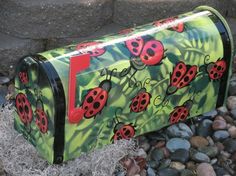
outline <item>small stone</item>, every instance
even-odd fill
[[[230,111],[230,113],[233,119],[236,120],[236,109],[234,109]]]
[[[230,158],[231,154],[225,151],[221,151],[220,153],[222,157],[226,160],[226,159]]]
[[[223,116],[227,114],[228,114],[228,109],[224,106],[217,108],[218,112],[219,115]]]
[[[150,156],[151,154],[151,159],[153,159],[153,160],[158,162],[163,159],[165,158],[163,150],[161,150],[156,148],[152,150]]]
[[[220,115],[217,115],[214,120],[221,120],[225,121],[224,117]]]
[[[213,167],[215,172],[217,176],[229,176],[229,174],[224,168],[217,165],[214,165]]]
[[[147,172],[147,176],[156,176],[156,174],[154,170],[150,167],[148,167]]]
[[[188,169],[184,169],[183,171],[182,169],[180,176],[197,176],[193,173],[194,172]]]
[[[4,76],[0,76],[0,82],[1,86],[3,84],[9,83],[10,81],[10,79],[8,77]]]
[[[205,162],[209,163],[210,162],[210,158],[205,154],[197,151],[195,152],[190,152],[190,156],[193,161],[198,162]]]
[[[230,81],[229,88],[229,95],[232,95],[230,96],[235,95],[236,95],[236,79],[234,78],[233,77]]]
[[[228,138],[229,136],[229,135],[228,131],[224,130],[217,130],[219,131],[215,131],[213,135],[213,139],[216,141],[222,141]]]
[[[197,175],[202,176],[216,176],[216,174],[213,168],[210,164],[206,163],[202,163],[200,164],[199,164],[196,171],[197,171]]]
[[[212,123],[214,122],[210,121],[212,120],[206,119],[202,121],[201,121],[199,125],[196,130],[196,134],[199,136],[208,137],[206,136],[211,136],[213,131],[212,128]]]
[[[192,170],[196,170],[196,166],[197,167],[195,163],[192,161],[190,161],[186,163],[186,165],[187,169]]]
[[[147,153],[143,150],[145,149],[140,148],[139,150],[138,148],[137,155],[138,156],[144,158],[148,157],[147,156]]]
[[[236,139],[228,139],[224,141],[223,144],[225,146],[225,150],[230,153],[234,153],[236,150]]]
[[[218,158],[215,158],[211,160],[210,163],[212,165],[216,164],[218,160],[216,159]]]
[[[203,147],[208,145],[209,144],[208,140],[201,136],[193,136],[190,140],[191,146],[195,148]]]
[[[171,152],[173,152],[179,149],[183,149],[188,150],[190,149],[190,145],[189,141],[185,140],[187,139],[175,138],[173,138],[169,140],[166,145],[167,149]]]
[[[236,109],[236,96],[229,96],[227,99],[227,106],[229,110],[231,110]]]
[[[203,116],[209,117],[213,117],[217,115],[217,111],[215,110],[213,110],[209,112],[203,114]]]
[[[218,148],[215,146],[204,146],[206,147],[202,147],[198,149],[199,151],[205,154],[211,158],[213,158],[217,156],[219,152]]]
[[[228,130],[229,134],[230,134],[231,138],[236,138],[236,127],[235,126],[231,126]]]
[[[164,168],[166,169],[162,169],[158,171],[158,176],[179,176],[179,171],[175,169],[171,168]]]
[[[220,152],[221,151],[224,150],[224,146],[221,142],[217,142],[216,145],[216,146]]]
[[[225,120],[214,120],[212,126],[213,130],[223,130],[227,128],[227,124],[226,124]]]
[[[171,160],[169,159],[165,159],[163,160],[162,160],[160,165],[158,169],[160,170],[166,168],[170,166]]]
[[[173,168],[180,171],[184,169],[185,169],[186,166],[180,162],[171,162],[170,167],[171,168]]]
[[[157,169],[159,167],[160,163],[161,162],[157,162],[153,160],[149,160],[151,161],[148,161],[148,165],[152,168]]]
[[[158,143],[154,146],[157,148],[161,148],[164,147],[166,143],[164,142],[166,141],[161,141],[157,142]]]
[[[227,123],[233,124],[234,120],[231,116],[227,115],[225,115],[224,118],[225,119]]]
[[[168,127],[166,131],[168,136],[172,138],[176,137],[188,139],[192,137],[193,135],[192,131],[191,130],[186,124],[182,123],[177,123],[179,124],[172,125]]]
[[[231,160],[234,162],[236,162],[236,152],[234,152],[231,157]]]
[[[189,151],[184,149],[179,149],[177,150],[171,154],[170,159],[174,161],[178,161],[184,163],[186,163],[189,159]]]
[[[206,139],[208,140],[210,146],[213,146],[215,144],[213,140],[209,135]]]

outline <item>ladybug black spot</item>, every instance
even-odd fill
[[[88,51],[89,54],[93,54],[93,52],[92,51]]]
[[[147,96],[145,94],[141,97],[145,98]]]
[[[99,54],[99,52],[97,51],[95,51],[95,54]]]
[[[193,73],[192,69],[189,74],[192,75]]]
[[[213,77],[215,78],[219,75],[217,73],[214,73]]]
[[[88,106],[84,106],[86,107],[83,109],[87,110],[88,108]]]
[[[93,114],[93,111],[88,112],[91,114]]]
[[[24,105],[26,106],[24,108],[26,113],[28,114],[29,113],[29,109],[28,106]]]
[[[21,103],[21,99],[19,98],[17,99],[19,103]]]
[[[184,119],[185,117],[185,115],[181,115],[181,119]]]
[[[178,112],[181,112],[181,109],[178,109]]]
[[[184,79],[185,82],[188,82],[189,81],[189,77],[187,75]]]
[[[130,135],[130,131],[128,130],[126,130],[124,134],[127,136],[129,136]]]
[[[22,101],[25,103],[26,102],[25,98],[22,98]]]
[[[138,47],[140,45],[136,42],[132,42],[131,45],[134,47]]]
[[[156,48],[156,44],[154,44],[150,45],[154,48]]]
[[[97,93],[97,91],[94,91],[93,94],[96,95]]]
[[[219,72],[221,70],[221,66],[218,66],[217,69]]]
[[[213,74],[215,72],[211,71],[210,74]]]
[[[93,105],[94,110],[95,109],[99,108],[100,104],[99,102],[95,102]]]
[[[139,101],[135,101],[133,104],[133,106],[137,106],[138,102]]]
[[[146,60],[148,60],[148,56],[145,55],[144,58]]]
[[[141,103],[143,106],[146,102],[146,100],[142,100]]]
[[[181,87],[183,84],[183,82],[181,82],[180,85]]]
[[[43,125],[47,124],[46,123],[44,118],[43,117],[41,121],[42,125]]]
[[[175,78],[174,77],[173,82],[176,82],[177,80],[177,78]]]
[[[175,117],[179,116],[178,115],[178,113],[176,112],[172,115]]]
[[[154,57],[155,53],[151,48],[148,48],[147,51],[148,55],[152,57],[153,55]]]
[[[19,108],[20,113],[24,112],[23,111],[23,109],[21,105]]]
[[[181,76],[181,72],[179,71],[176,72],[176,77],[180,77]]]
[[[100,98],[101,100],[104,99],[104,95],[101,95]]]
[[[134,48],[133,47],[133,52],[137,53],[138,50]]]
[[[87,98],[87,102],[89,103],[93,102],[93,97],[91,96]]]
[[[179,69],[182,69],[182,65],[179,65]]]
[[[187,112],[185,109],[184,113],[186,114]]]
[[[214,65],[214,68],[218,67],[216,66],[218,65]]]

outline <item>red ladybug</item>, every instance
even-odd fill
[[[118,123],[117,123],[114,129],[114,134],[112,138],[114,141],[124,139],[128,140],[129,139],[133,137],[134,137],[135,133],[135,129],[133,125],[132,127],[132,124],[125,124],[120,122]]]
[[[175,22],[177,18],[175,17],[171,18],[168,18],[164,20],[160,21],[157,21],[152,24],[156,26],[158,26],[156,27],[163,25],[161,24],[173,23]],[[179,22],[179,23],[173,26],[172,25],[170,29],[172,30],[180,33],[184,31],[184,24],[183,22]]]
[[[90,54],[91,57],[95,57],[100,56],[104,54],[106,50],[103,48],[95,48],[95,49],[87,51],[81,51],[82,54]],[[99,44],[99,42],[88,42],[84,43],[81,43],[76,46],[76,49],[79,50],[87,48],[87,47],[94,46]]]
[[[167,90],[167,94],[171,94],[175,93],[178,89],[180,89],[189,85],[189,84],[195,77],[196,76],[198,67],[196,65],[190,66],[191,65],[187,65],[182,61],[178,63],[177,64],[174,68],[172,75],[171,73],[170,85],[169,85]]]
[[[29,101],[26,96],[22,93],[18,93],[16,97],[15,103],[18,115],[19,115],[21,121],[26,125],[30,124],[32,122],[33,116],[33,112]]]
[[[29,82],[28,75],[26,71],[22,71],[18,73],[18,75],[19,79],[22,84],[27,84]]]
[[[222,78],[222,77],[226,70],[226,64],[225,60],[221,60],[223,59],[219,60],[218,60],[214,63],[212,63],[208,64],[207,69],[208,74],[210,79],[212,80],[216,80]]]
[[[132,111],[137,113],[142,111],[146,110],[148,105],[150,104],[151,94],[145,91],[147,90],[144,88],[140,90],[138,94],[138,95],[133,98],[131,103],[130,105],[130,109],[131,113]]]
[[[154,39],[150,40],[145,43],[142,37],[137,37],[137,38],[129,40],[125,42],[126,46],[133,56],[137,57],[139,56],[142,62],[146,65],[158,65],[164,57],[164,48],[163,44],[159,41]]]
[[[185,121],[188,116],[189,116],[189,112],[192,106],[192,101],[190,100],[186,101],[182,106],[178,106],[174,108],[174,110],[170,113],[170,117],[169,120],[171,124],[177,123],[177,122],[181,121]]]
[[[36,124],[41,132],[44,134],[45,133],[47,133],[48,127],[48,118],[45,112],[41,109],[37,108],[35,112],[36,112]]]

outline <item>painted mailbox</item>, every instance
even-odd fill
[[[120,139],[127,139],[156,130],[171,124],[176,123],[212,110],[217,107],[223,105],[226,97],[233,50],[232,38],[228,25],[220,14],[215,10],[209,7],[199,7],[192,11],[178,16],[158,21],[134,28],[123,30],[115,34],[107,35],[101,38],[95,39],[26,57],[21,60],[17,68],[17,75],[15,79],[16,94],[15,101],[16,112],[15,127],[29,141],[35,146],[41,155],[51,163],[59,163],[78,157],[81,153],[90,151]]]

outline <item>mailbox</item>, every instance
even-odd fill
[[[183,121],[210,111],[224,104],[227,94],[233,50],[232,37],[227,23],[219,13],[212,8],[203,6],[197,8],[190,12],[177,16],[157,21],[137,27],[124,30],[117,33],[52,50],[23,58],[19,63],[16,70],[15,85],[16,90],[15,101],[16,114],[14,123],[16,130],[23,134],[26,139],[35,146],[41,156],[51,163],[60,163],[79,156],[83,153],[103,146],[121,139],[128,139],[142,134],[160,129],[168,125]]]

